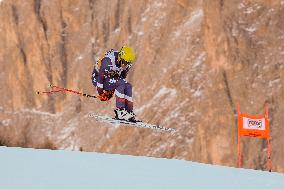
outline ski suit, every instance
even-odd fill
[[[118,58],[119,51],[111,50],[104,54],[105,55],[101,61],[101,65],[99,67],[98,65],[98,61],[96,64],[93,71],[92,76],[92,82],[93,84],[97,89],[98,94],[101,95],[105,92],[103,91],[115,93],[116,98],[116,107],[120,109],[120,108],[124,108],[129,112],[133,111],[132,89],[132,85],[128,82],[125,79],[131,66],[132,65],[128,65],[125,69],[121,68]]]

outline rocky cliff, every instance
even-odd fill
[[[42,148],[79,150],[183,159],[201,162],[231,166],[236,166],[237,142],[237,130],[236,103],[240,103],[242,111],[251,114],[263,114],[265,104],[269,105],[273,171],[284,172],[284,151],[281,147],[284,143],[283,133],[284,88],[282,84],[284,75],[284,0],[278,0],[163,0],[149,1],[113,0],[109,1],[99,0],[30,0],[26,1],[16,0],[0,0],[0,7],[0,130],[0,145]],[[150,130],[128,127],[115,127],[97,122],[87,115],[92,113],[113,115],[114,99],[109,102],[102,102],[70,94],[38,95],[34,92],[47,90],[50,83],[88,93],[96,94],[90,79],[95,60],[106,50],[111,48],[118,49],[124,44],[128,44],[135,48],[138,57],[127,79],[134,85],[135,110],[139,117],[145,121],[177,129],[176,133],[161,133]],[[265,169],[267,147],[264,140],[242,138],[243,163],[245,168]]]

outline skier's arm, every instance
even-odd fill
[[[122,71],[121,74],[121,76],[124,80],[126,78],[128,73],[130,69],[130,67],[127,67],[127,69]]]
[[[92,79],[92,83],[96,88],[96,75],[98,75],[96,70],[96,66],[95,65],[92,73],[91,81]]]
[[[102,95],[103,93],[103,85],[105,78],[105,71],[107,67],[108,61],[108,59],[107,58],[103,58],[102,61],[101,66],[99,70],[97,84],[97,91],[99,95]]]

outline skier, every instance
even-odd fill
[[[124,46],[118,51],[112,49],[106,52],[103,58],[102,58],[96,62],[92,75],[92,83],[97,89],[98,94],[99,94],[98,98],[102,101],[108,101],[115,93],[116,99],[116,109],[114,110],[115,114],[115,119],[124,120],[132,122],[141,122],[136,117],[133,111],[132,89],[132,85],[126,81],[126,77],[130,68],[131,68],[132,64],[135,59],[135,53],[132,47]]]

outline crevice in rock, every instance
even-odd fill
[[[132,20],[131,15],[129,15],[128,20],[128,31],[130,35],[132,32],[132,24],[131,26]]]
[[[27,58],[26,52],[24,50],[22,46],[21,44],[19,48],[23,63],[24,63],[25,67],[25,73],[26,81],[29,83],[21,82],[21,86],[25,92],[24,95],[25,93],[26,100],[24,102],[26,107],[33,107],[35,104],[35,99],[32,97],[34,96],[33,87],[34,85],[33,78],[28,66],[26,66],[28,61]]]
[[[220,0],[220,4],[221,10],[223,9],[224,5],[224,0]]]
[[[24,65],[27,65],[27,57],[25,52],[21,44],[19,48],[20,50],[20,51],[23,61]]]
[[[94,14],[94,7],[95,1],[93,0],[89,0],[89,6],[91,13],[91,29],[93,29]],[[92,33],[93,35],[93,32]]]
[[[24,46],[20,35],[18,27],[19,23],[19,16],[18,11],[16,6],[12,5],[11,7],[12,9],[12,13],[14,21],[16,25],[16,32],[18,40],[18,48],[20,52],[21,58],[22,56],[22,60],[25,66],[26,64],[27,66],[27,56],[23,46]]]
[[[47,23],[45,19],[41,14],[41,4],[42,6],[41,2],[43,1],[39,0],[35,0],[34,3],[34,7],[35,13],[39,22],[41,23],[44,33],[45,39],[47,43],[48,49],[48,58],[47,62],[48,60],[47,69],[48,71],[47,76],[50,83],[54,82],[53,81],[52,75],[51,73],[51,69],[50,52],[50,45],[48,40],[47,33],[48,28]],[[43,59],[45,59],[44,57],[43,55]]]
[[[108,23],[104,22],[103,23],[103,37],[105,46],[106,46],[109,36],[109,27]]]
[[[42,57],[45,63],[46,61],[48,62],[45,64],[47,69],[47,78],[49,82],[49,83],[53,84],[52,70],[51,65],[50,50],[50,46],[47,34],[48,30],[48,27],[47,22],[43,15],[41,14],[42,2],[41,0],[34,0],[34,10],[38,20],[41,25],[43,29],[44,35],[47,45],[48,51],[47,60],[46,59],[44,55],[43,49],[41,48]],[[55,111],[54,103],[54,99],[52,95],[49,95],[48,98],[49,106],[50,104],[49,111],[54,113]]]
[[[94,9],[95,0],[89,0],[89,6],[91,11],[95,10]],[[92,21],[94,17],[93,11],[91,15],[92,17]]]
[[[232,111],[234,114],[235,116],[237,113],[237,112],[234,105],[231,93],[230,87],[227,76],[226,72],[223,70],[222,72],[224,84],[225,84],[225,91],[229,101],[229,103],[231,107]]]
[[[14,21],[16,24],[17,26],[19,23],[19,17],[18,12],[16,6],[12,5],[12,13],[14,20]]]
[[[89,6],[91,13],[91,24],[90,22],[91,28],[91,42],[92,48],[91,46],[92,50],[92,57],[91,57],[94,63],[95,61],[95,40],[94,42],[95,37],[93,29],[94,29],[94,14],[95,0],[89,0]]]
[[[35,0],[34,3],[34,7],[35,13],[39,22],[40,22],[44,31],[45,38],[48,43],[47,33],[48,27],[47,28],[47,23],[43,16],[42,17],[40,10],[41,12],[41,0]]]
[[[61,76],[62,82],[63,87],[66,87],[67,83],[67,75],[68,71],[67,66],[68,62],[67,61],[67,49],[66,45],[67,41],[67,31],[66,33],[67,23],[63,20],[62,9],[61,11],[61,43],[61,48],[60,46],[61,52],[61,59],[62,67],[63,71]]]
[[[19,78],[19,86],[20,84],[24,92],[23,91],[23,95],[25,95],[26,101],[25,99],[24,103],[26,107],[30,107],[34,106],[35,102],[33,96],[33,79],[28,66],[27,67],[28,62],[28,58],[26,52],[24,48],[24,43],[20,32],[22,31],[19,28],[19,16],[18,11],[16,6],[12,5],[11,7],[12,9],[12,14],[15,24],[15,31],[17,38],[18,43],[17,46],[21,60],[22,63],[23,61],[25,71],[24,78],[27,79],[23,81],[23,79],[21,78]]]
[[[115,22],[114,29],[115,31],[118,27],[119,29],[120,17],[120,8],[121,0],[118,0],[117,4],[116,8],[117,6],[115,14]]]

